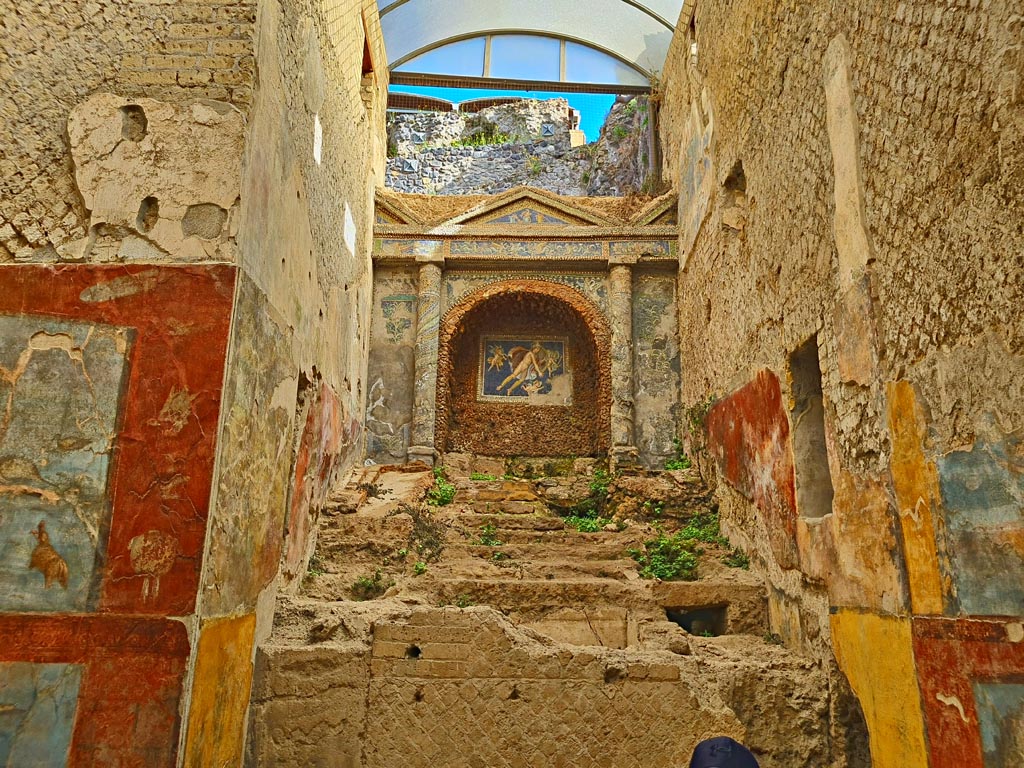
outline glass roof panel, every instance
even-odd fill
[[[517,0],[513,2],[495,2],[480,0],[378,0],[382,11],[381,20],[389,62],[393,67],[403,65],[408,59],[455,40],[490,34],[534,33],[574,40],[610,53],[646,73],[661,71],[683,0],[589,0],[582,6],[575,0]]]
[[[566,81],[582,83],[613,83],[642,86],[647,85],[649,81],[633,68],[614,58],[592,48],[568,41],[566,47]]]
[[[420,55],[395,68],[396,71],[402,71],[437,74],[471,77],[483,77],[484,56],[486,42],[484,37],[479,37],[448,44]]]
[[[536,36],[518,35],[503,35],[492,38],[489,76],[496,78],[509,78],[550,81],[558,81],[560,77],[560,41],[556,39]]]

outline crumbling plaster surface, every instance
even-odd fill
[[[786,410],[792,395],[787,358],[805,340],[818,333],[828,457],[835,493],[831,515],[811,520],[796,510],[797,561],[790,570],[769,554],[772,531],[725,477],[718,490],[725,531],[746,540],[771,583],[773,628],[789,642],[827,653],[835,647],[858,695],[877,700],[880,691],[912,703],[918,697],[916,677],[903,674],[900,694],[886,676],[855,660],[855,647],[875,617],[907,613],[984,614],[1005,611],[1019,593],[1018,579],[988,579],[985,574],[1012,571],[1004,557],[1020,562],[1021,514],[1019,468],[1021,354],[1024,337],[1024,233],[1021,20],[1015,4],[998,0],[952,6],[928,0],[886,4],[727,3],[714,0],[696,5],[696,39],[681,31],[666,65],[662,121],[667,173],[679,181],[683,272],[679,280],[683,402],[698,427],[709,396],[731,400],[764,368],[780,378]],[[866,708],[875,765],[920,764],[922,711],[910,703],[902,709]],[[933,757],[963,750],[930,724],[928,749]],[[909,626],[903,623],[892,651],[913,661]]]
[[[88,235],[88,217],[74,180],[75,165],[68,150],[67,123],[70,111],[96,93],[116,93],[127,98],[145,97],[180,105],[208,98],[246,109],[252,98],[253,75],[252,38],[256,9],[256,0],[227,1],[196,4],[107,0],[71,4],[47,0],[26,3],[4,0],[0,4],[0,36],[5,39],[0,64],[0,112],[5,120],[4,151],[0,159],[0,262],[75,260],[78,256],[57,254],[59,246]]]
[[[123,238],[115,254],[124,261],[143,260],[193,261],[212,260],[234,262],[237,257],[232,236],[237,227],[237,213],[245,123],[243,114],[229,103],[206,101],[180,106],[145,98],[132,100],[110,94],[97,94],[74,108],[68,119],[68,131],[77,185],[88,216],[89,235],[58,247],[59,255],[76,260],[101,255],[103,249],[96,250],[97,236]]]

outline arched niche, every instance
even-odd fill
[[[457,451],[496,456],[592,456],[606,453],[610,443],[610,330],[600,310],[578,291],[558,283],[528,279],[497,282],[470,294],[450,310],[442,320],[439,339],[436,447],[442,451]],[[561,365],[528,378],[526,351],[537,352],[533,360]],[[493,354],[497,347],[503,348],[500,355]]]

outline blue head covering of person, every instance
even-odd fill
[[[695,749],[688,768],[759,768],[758,764],[751,751],[730,737],[717,737],[700,742]]]

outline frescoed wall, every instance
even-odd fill
[[[191,646],[185,624],[173,618],[194,612],[209,503],[230,314],[234,296],[235,268],[227,266],[37,266],[0,267],[0,668],[0,760],[6,765],[175,765],[182,686]]]

